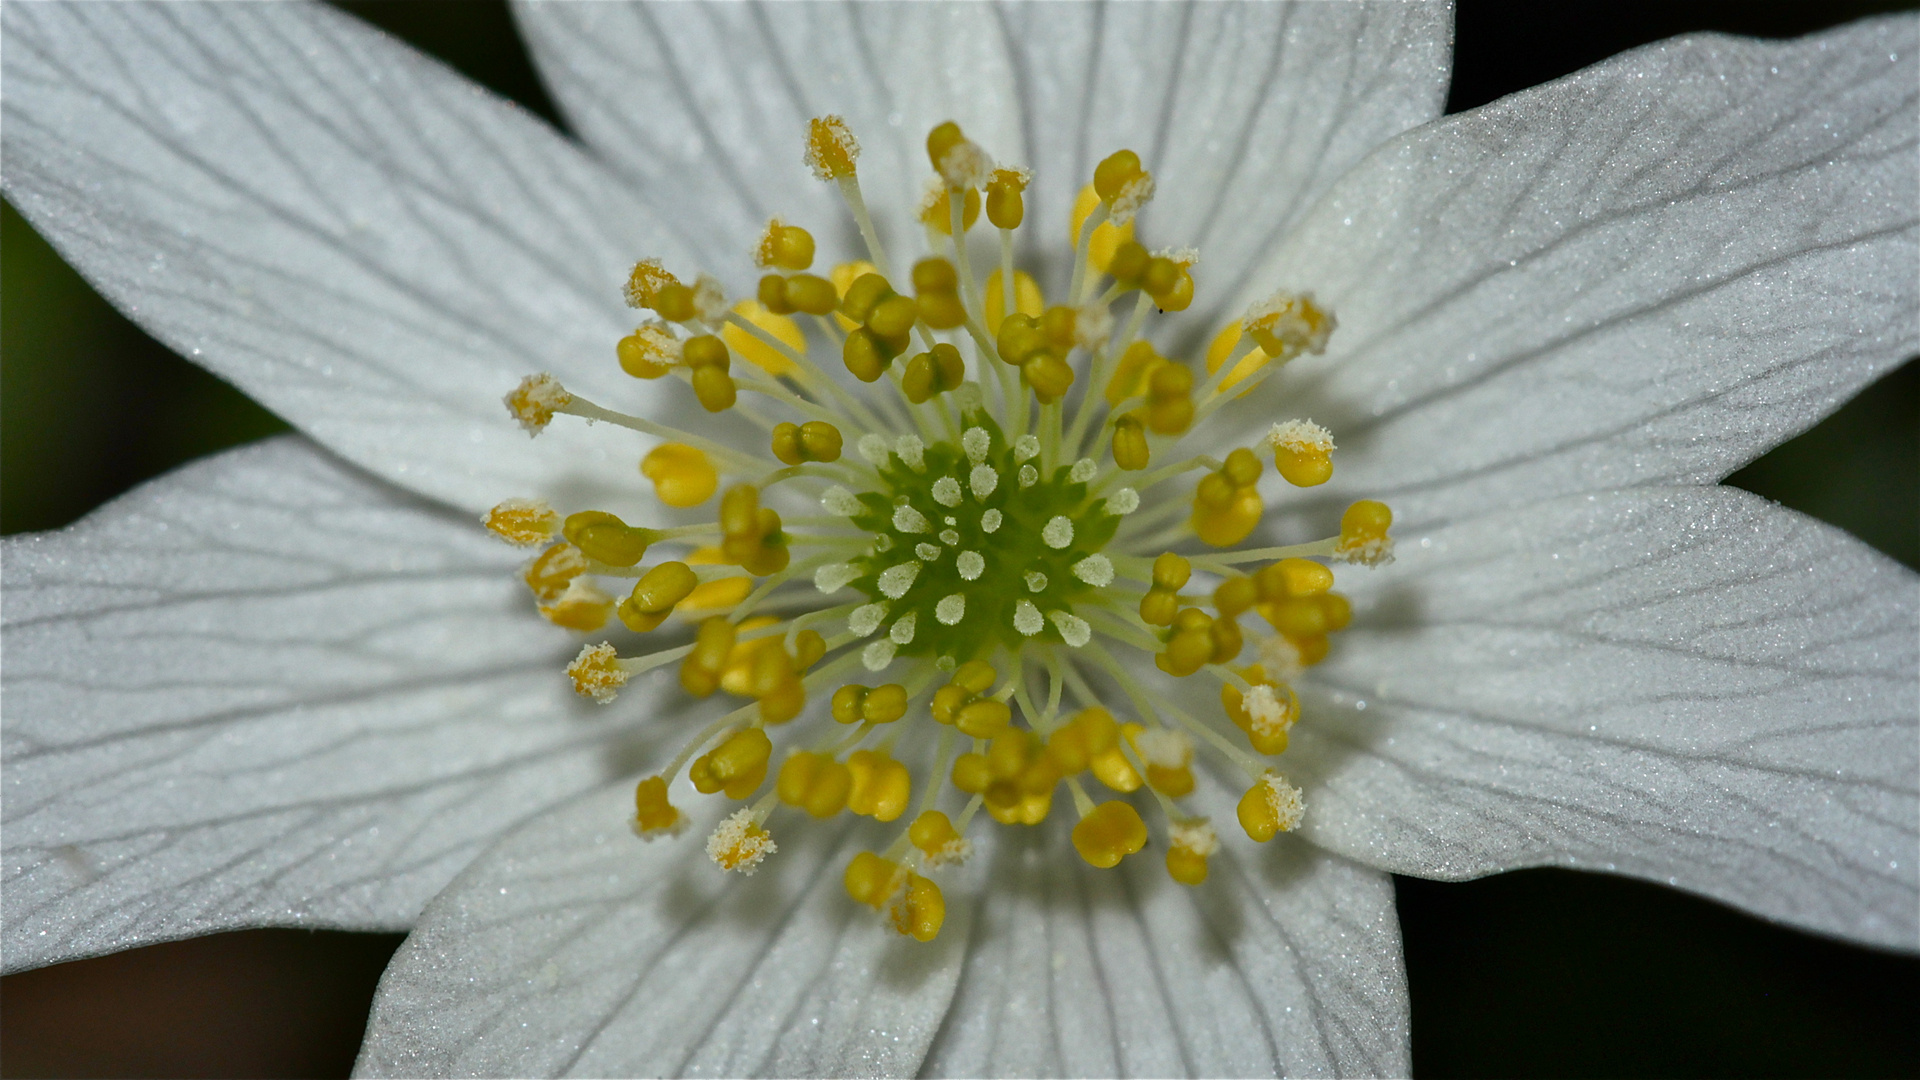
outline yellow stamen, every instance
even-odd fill
[[[501,538],[517,546],[529,547],[548,542],[560,528],[560,517],[544,499],[509,499],[495,506],[482,519],[487,528]]]

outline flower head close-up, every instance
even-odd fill
[[[92,286],[159,340],[285,418],[295,431],[205,458],[133,490],[68,527],[5,540],[4,890],[0,934],[7,972],[249,926],[409,931],[381,980],[356,1068],[363,1075],[1400,1075],[1411,1071],[1409,989],[1392,874],[1451,882],[1537,866],[1639,877],[1797,929],[1900,954],[1920,951],[1920,576],[1843,532],[1719,481],[1814,424],[1920,349],[1920,17],[1885,15],[1778,42],[1701,33],[1656,43],[1472,110],[1446,116],[1454,15],[1446,3],[527,4],[513,14],[566,133],[338,10],[306,4],[4,5],[4,195]]]

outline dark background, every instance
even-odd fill
[[[1920,960],[1856,948],[1769,925],[1712,903],[1638,881],[1556,870],[1530,870],[1463,884],[1397,880],[1413,1006],[1414,1068],[1419,1075],[1920,1075]],[[167,944],[0,979],[0,1076],[344,1076],[354,1057],[376,979],[401,936],[258,930]],[[283,422],[151,340],[100,299],[6,206],[0,238],[0,532],[57,528],[125,489],[193,457],[286,429]],[[1468,109],[1646,42],[1701,29],[1788,37],[1911,3],[1459,3],[1455,76],[1448,111]],[[1920,364],[1908,363],[1822,424],[1729,480],[1838,525],[1911,566],[1920,567]],[[559,123],[499,4],[417,1],[342,5]]]

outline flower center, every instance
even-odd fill
[[[657,504],[694,520],[649,528],[596,508],[560,515],[541,500],[511,499],[487,514],[486,525],[509,542],[544,547],[523,572],[544,617],[586,634],[615,622],[656,647],[627,655],[609,641],[589,642],[567,669],[579,693],[609,704],[630,679],[672,668],[689,696],[743,699],[693,732],[676,758],[637,785],[634,829],[649,840],[685,826],[669,785],[748,802],[723,820],[706,845],[716,866],[748,873],[778,850],[768,823],[775,813],[909,821],[884,850],[864,852],[845,868],[848,895],[890,914],[894,929],[923,941],[939,933],[945,901],[930,873],[969,855],[968,830],[979,811],[1006,826],[1040,825],[1064,788],[1077,815],[1071,845],[1091,865],[1110,868],[1148,843],[1140,803],[1163,822],[1168,874],[1198,886],[1220,841],[1209,820],[1186,809],[1198,753],[1248,779],[1235,816],[1259,843],[1298,826],[1305,802],[1265,759],[1284,753],[1300,705],[1287,680],[1323,658],[1351,612],[1322,559],[1375,564],[1391,557],[1390,512],[1379,502],[1354,503],[1335,537],[1295,547],[1241,547],[1262,523],[1264,463],[1253,448],[1208,446],[1193,433],[1300,354],[1323,352],[1335,321],[1307,295],[1276,293],[1221,330],[1205,354],[1205,374],[1159,353],[1146,334],[1150,314],[1186,310],[1195,295],[1193,251],[1150,252],[1133,237],[1136,215],[1151,202],[1155,182],[1130,150],[1103,159],[1073,208],[1071,280],[1055,305],[1014,264],[1014,233],[1025,223],[1025,170],[998,167],[951,122],[928,134],[933,180],[919,210],[928,253],[897,279],[867,211],[857,172],[858,143],[837,116],[811,122],[805,159],[819,178],[837,185],[866,245],[866,256],[815,275],[813,234],[774,219],[754,252],[763,274],[753,298],[733,301],[705,274],[689,285],[652,259],[633,267],[626,299],[657,316],[617,343],[619,366],[635,379],[675,379],[707,413],[734,411],[765,432],[764,451],[590,403],[545,374],[528,378],[505,402],[532,435],[561,413],[631,429],[655,441],[639,463]],[[1286,484],[1316,486],[1332,475],[1333,436],[1306,418],[1273,424],[1262,445]],[[1217,682],[1219,712],[1193,716],[1153,683],[1160,676]],[[814,357],[823,342],[857,384],[891,384],[862,393]],[[998,236],[997,254],[969,235],[983,212]],[[899,680],[874,685],[853,680],[863,672]],[[694,511],[720,496],[712,519]]]

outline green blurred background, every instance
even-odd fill
[[[1421,1075],[1920,1075],[1920,963],[1773,927],[1717,905],[1633,880],[1538,869],[1460,885],[1398,880],[1413,1006],[1415,1072]],[[0,979],[0,1076],[343,1076],[353,1060],[375,980],[400,936],[258,930],[166,945]],[[282,421],[159,345],[112,310],[7,205],[0,220],[0,532],[58,528],[129,487],[197,456],[287,429]],[[1473,107],[1643,43],[1697,29],[1786,37],[1913,3],[1461,3],[1451,112]],[[1817,427],[1739,472],[1728,481],[1835,524],[1914,568],[1920,564],[1920,365],[1910,361]],[[499,3],[419,1],[341,4],[559,124]]]

